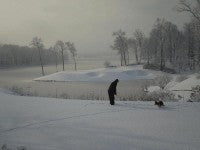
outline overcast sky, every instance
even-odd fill
[[[113,41],[112,32],[121,29],[127,32],[130,37],[134,30],[138,28],[142,29],[145,33],[149,33],[157,17],[165,18],[181,27],[183,23],[188,21],[188,18],[186,14],[180,14],[172,10],[178,2],[178,0],[0,0],[0,43],[7,43],[24,45],[28,45],[33,37],[36,36],[41,37],[47,47],[54,45],[55,41],[60,40],[74,42],[78,50],[82,53],[90,51],[109,51]]]

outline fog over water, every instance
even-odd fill
[[[56,40],[70,41],[74,42],[80,54],[84,54],[90,52],[95,53],[108,52],[113,41],[112,32],[121,29],[127,32],[130,37],[135,29],[139,28],[146,33],[149,33],[157,17],[158,18],[165,18],[182,28],[183,24],[189,20],[186,14],[177,13],[177,12],[172,10],[178,2],[178,0],[101,0],[42,0],[38,1],[34,0],[0,0],[1,3],[0,8],[0,17],[1,21],[0,28],[0,43],[8,43],[24,45],[29,45],[32,38],[36,36],[41,37],[47,47],[54,45]]]

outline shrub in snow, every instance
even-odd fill
[[[111,63],[109,61],[105,61],[104,63],[104,67],[107,68],[111,66]]]
[[[107,100],[107,98],[106,98],[100,94],[97,94],[93,92],[91,92],[83,94],[78,97],[77,98],[77,99],[86,100]]]
[[[9,88],[9,90],[15,94],[22,96],[33,96],[33,95],[33,94],[29,91],[27,87],[26,89],[15,85]],[[38,95],[34,95],[35,97],[36,96]]]
[[[1,150],[11,150],[10,147],[9,149],[5,143],[1,148]],[[18,149],[16,150],[27,150],[26,147],[22,146],[20,146],[16,148]]]
[[[192,92],[190,96],[190,99],[193,101],[200,101],[200,85],[195,86],[197,87],[192,87]]]
[[[174,94],[172,92],[168,91],[160,90],[161,91],[157,91],[149,93],[143,92],[135,96],[136,99],[140,101],[159,101],[157,100],[166,101],[177,101],[177,99],[176,99]]]
[[[147,69],[156,70],[160,70],[160,66],[152,64],[145,64],[144,66],[143,64],[143,69]],[[164,67],[162,71],[165,72],[172,74],[175,74],[176,72],[174,69],[166,67]]]
[[[143,69],[147,69],[156,70],[160,70],[159,66],[151,64],[145,64],[144,66],[143,64]]]
[[[18,95],[23,96],[24,95],[24,91],[23,88],[17,86],[13,86],[8,90],[10,90],[14,93]]]
[[[153,81],[148,80],[144,82],[143,82],[141,86],[141,90],[145,92],[148,92],[148,88],[153,84]]]
[[[158,100],[156,98],[151,96],[151,94],[144,92],[140,93],[137,97],[137,100],[142,101],[153,101]]]
[[[152,99],[164,101],[177,101],[177,99],[176,99],[174,94],[170,91],[166,91],[160,90],[162,91],[158,91],[150,93],[150,97],[152,97]]]
[[[147,90],[149,91],[147,92],[151,92],[160,91],[162,89],[158,86],[149,86]]]
[[[156,78],[156,84],[162,89],[164,89],[167,84],[172,80],[172,77],[168,75],[161,75],[163,76],[158,76],[160,77]]]
[[[62,93],[62,95],[61,93],[59,97],[65,99],[70,99],[70,96],[67,94],[66,93]]]
[[[163,72],[164,72],[172,74],[176,74],[176,71],[174,69],[165,67],[163,68]]]

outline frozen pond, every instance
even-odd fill
[[[70,98],[77,99],[107,99],[107,89],[110,83],[111,82],[43,82],[33,81],[33,79],[41,76],[41,69],[38,65],[38,67],[31,67],[11,69],[0,69],[0,88],[12,88],[14,87],[30,95],[46,97]],[[132,81],[123,81],[119,82],[118,87],[118,95],[117,99],[122,99],[122,97],[128,97],[132,96],[139,91],[144,80],[134,80]],[[102,68],[104,61],[80,61],[78,67],[79,70],[91,69],[98,68]],[[55,65],[45,66],[45,75],[51,74],[56,72]],[[73,64],[65,64],[65,71],[70,70],[69,71],[73,70]],[[61,71],[62,66],[60,64],[58,67],[58,71]],[[117,62],[114,63],[118,66]]]

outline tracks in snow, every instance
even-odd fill
[[[85,117],[93,116],[102,114],[111,113],[126,111],[129,111],[134,109],[132,108],[128,108],[130,109],[125,109],[115,110],[105,111],[93,113],[84,114],[80,115],[77,115],[65,117],[54,119],[53,119],[42,121],[30,123],[27,123],[27,124],[15,127],[1,131],[0,130],[0,135],[4,134],[5,133],[6,133],[20,129],[21,129],[32,126],[37,125],[42,125],[47,123],[59,121],[71,119]],[[86,104],[86,105],[82,107],[85,107],[90,104]]]

